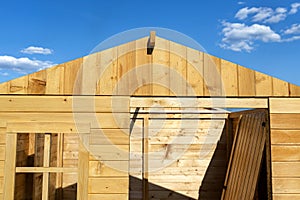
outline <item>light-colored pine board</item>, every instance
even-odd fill
[[[128,161],[121,161],[115,160],[117,161],[89,161],[89,177],[127,177],[128,175]]]
[[[32,74],[28,75],[28,91],[26,91],[30,94],[45,94],[46,90],[46,80],[47,75],[46,70],[43,70],[36,72]]]
[[[271,114],[270,117],[270,123],[271,129],[278,129],[287,130],[300,129],[300,122],[299,124],[300,118],[300,114],[295,114],[295,113],[293,114]]]
[[[76,124],[87,123],[91,123],[91,128],[99,129],[100,128],[106,129],[106,128],[110,129],[119,128],[128,129],[130,125],[129,114],[125,113],[115,113],[114,115],[110,113],[99,113],[95,114],[85,113],[76,113]],[[6,127],[6,121],[15,122],[28,122],[32,121],[39,122],[63,122],[70,123],[74,124],[74,117],[73,113],[29,113],[19,112],[17,113],[0,113],[0,127]]]
[[[300,130],[271,130],[271,144],[277,145],[276,144],[294,145],[300,145]]]
[[[170,88],[171,92],[177,96],[185,96],[187,91],[186,92],[187,84],[187,51],[186,47],[181,45],[174,42],[170,42]]]
[[[295,200],[300,200],[300,194],[273,194],[273,200],[292,200],[290,199]]]
[[[272,165],[272,176],[276,178],[287,178],[296,177],[300,177],[300,162],[273,162]]]
[[[270,98],[270,113],[300,113],[300,98]]]
[[[231,62],[221,59],[221,70],[222,84],[224,88],[224,96],[238,96],[238,78],[237,65]]]
[[[3,199],[11,200],[14,199],[14,194],[15,176],[16,156],[16,150],[15,152],[17,141],[17,134],[9,134],[8,136],[7,134],[6,147],[13,150],[11,151],[6,151],[6,162],[4,171],[5,175],[4,180],[4,188],[3,192],[4,192],[3,196],[4,198]]]
[[[239,96],[256,96],[255,91],[255,75],[254,71],[244,67],[238,65],[238,82],[239,92]]]
[[[1,107],[0,112],[14,112],[18,111],[35,112],[114,112],[128,112],[129,102],[129,97],[119,97],[97,96],[98,97],[90,96],[11,96],[1,96],[0,99]]]
[[[90,131],[90,124],[86,123],[80,123],[74,124],[76,123],[56,122],[10,122],[8,123],[7,124],[7,131],[13,133],[29,133],[27,132],[34,133],[89,133]]]
[[[187,95],[192,96],[201,96],[203,95],[204,85],[204,78],[203,80],[204,72],[203,70],[204,66],[204,55],[203,53],[193,49],[187,47]]]
[[[97,90],[97,83],[100,77],[100,72],[101,74],[100,68],[101,68],[100,64],[101,60],[101,53],[96,53],[83,57],[82,72],[82,78],[81,89],[80,94],[87,95],[95,95]]]
[[[132,92],[131,89],[132,83],[136,83],[136,77],[140,75],[138,74],[137,74],[135,70],[130,70],[135,67],[135,49],[136,45],[134,41],[121,45],[117,47],[118,53],[118,61],[117,59],[118,65],[118,72],[117,87],[117,91],[112,94],[125,95],[131,95],[135,89]]]
[[[273,88],[273,96],[289,96],[289,86],[288,82],[283,81],[274,77],[272,77],[273,84],[272,82]]]
[[[50,94],[54,95],[63,94],[64,92],[64,75],[65,77],[64,70],[64,64],[60,64],[60,65],[46,69],[47,76],[46,83],[46,94]]]
[[[148,37],[146,37],[136,41],[135,62],[136,67],[135,68],[137,76],[137,78],[136,76],[137,83],[135,83],[138,87],[134,93],[134,95],[151,95],[152,93],[152,54],[150,55],[147,54],[147,47]]]
[[[95,93],[102,95],[111,95],[116,85],[118,76],[117,63],[118,54],[117,47],[115,47],[102,51],[100,54],[101,59],[99,64],[100,66],[100,76],[97,85],[97,92]]]
[[[90,155],[90,160],[100,160],[105,161],[124,160],[128,160],[129,158],[129,145],[100,145],[102,146],[96,145],[90,145],[88,151],[89,149]]]
[[[296,85],[289,83],[289,93],[291,97],[300,97],[300,87]]]
[[[272,96],[273,94],[273,88],[272,77],[270,76],[256,71],[255,74],[256,93],[256,96]]]
[[[90,140],[90,144],[106,145],[111,144],[109,145],[125,144],[129,144],[129,130],[127,129],[92,129],[91,131]]]
[[[300,178],[273,178],[272,183],[273,181],[273,192],[274,194],[278,193],[293,194],[300,194]]]
[[[293,146],[277,145],[273,145],[271,146],[272,162],[300,162],[300,146]]]
[[[222,90],[222,81],[220,71],[221,73],[221,59],[204,53],[204,71],[203,75],[204,79],[204,95],[207,96],[222,96],[223,91]]]
[[[170,60],[170,42],[161,38],[157,37],[156,40],[156,45],[153,51],[152,56],[152,78],[153,86],[152,84],[153,91],[153,95],[169,95],[170,93],[169,89],[170,87],[170,74],[169,70]]]
[[[3,143],[1,146],[0,144],[0,160],[5,160],[5,157],[6,147]]]
[[[8,94],[8,82],[4,82],[0,84],[0,94]]]
[[[124,178],[89,178],[88,188],[89,194],[128,194],[129,182],[128,177]]]
[[[82,81],[82,70],[83,58],[78,58],[78,59],[70,61],[64,64],[64,94],[80,94],[81,85]]]
[[[77,199],[82,200],[86,200],[88,197],[88,185],[89,167],[89,153],[82,142],[80,142],[79,147],[79,152],[78,171],[78,186]]]
[[[206,108],[268,108],[268,99],[260,98],[176,98],[172,97],[164,98],[155,97],[151,98],[147,98],[131,97],[130,100],[130,107],[150,107],[154,105],[159,105],[163,107],[172,107],[185,108],[183,107],[201,108],[205,107]]]
[[[50,160],[51,136],[50,134],[45,134],[44,141],[44,149],[43,162],[43,166],[45,167],[49,167],[50,165]],[[49,174],[48,172],[44,172],[43,174],[42,189],[42,200],[46,200],[48,199],[49,191]]]
[[[88,196],[88,200],[100,200],[98,199],[105,200],[110,200],[114,199],[119,200],[128,200],[128,194],[89,194]]]
[[[15,79],[8,82],[8,94],[27,94],[28,84],[28,76],[22,76],[24,77],[20,77]]]

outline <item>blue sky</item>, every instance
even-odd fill
[[[67,0],[37,1],[30,0],[22,1],[1,1],[0,12],[0,83],[40,69],[71,60],[88,54],[102,41],[113,35],[130,29],[144,27],[161,27],[175,30],[187,35],[201,44],[208,53],[234,62],[239,64],[271,75],[296,84],[300,85],[300,1],[281,0],[263,1],[220,1],[215,0],[205,1],[194,0],[184,1],[153,0],[149,1],[137,0],[119,1],[115,0],[103,1],[98,0],[72,1]]]

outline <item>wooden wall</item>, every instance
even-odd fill
[[[300,96],[300,88],[295,85],[216,57],[209,55],[164,39],[157,37],[155,46],[152,55],[147,55],[147,44],[148,38],[144,38],[68,62],[22,77],[0,84],[0,94],[86,94],[109,95],[115,94],[122,95],[150,95],[168,96],[172,95],[183,96],[268,96]]]
[[[5,158],[5,154],[6,138],[6,129],[4,127],[0,127],[0,199],[3,199],[3,195],[4,181],[4,172]]]
[[[271,137],[272,168],[273,186],[273,199],[277,200],[300,199],[300,98],[270,98],[270,115]]]

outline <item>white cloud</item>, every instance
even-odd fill
[[[246,7],[241,9],[236,13],[235,18],[242,20],[247,19],[251,14],[251,20],[254,22],[273,23],[277,23],[284,20],[287,16],[287,9],[285,8],[279,7],[274,10],[272,8],[264,7],[252,7],[250,8]]]
[[[289,38],[283,39],[282,40],[281,42],[290,42],[298,40],[300,40],[300,36],[294,36]]]
[[[286,34],[300,34],[300,24],[293,24],[291,27],[291,28],[285,30],[284,33],[284,34],[288,35]]]
[[[39,47],[31,46],[26,48],[20,51],[23,53],[26,54],[39,54],[48,55],[53,53],[53,50],[47,48]]]
[[[19,73],[26,74],[26,73],[35,71],[47,68],[56,64],[52,63],[54,62],[49,61],[33,60],[26,57],[16,58],[16,57],[4,55],[5,56],[0,56],[0,69],[8,70],[12,70]]]
[[[291,9],[289,13],[290,14],[296,14],[298,11],[299,6],[300,8],[300,3],[295,3],[291,4]]]
[[[238,5],[242,5],[247,3],[246,2],[240,1],[239,0]]]
[[[275,32],[268,26],[258,24],[254,24],[250,26],[248,26],[242,23],[237,23],[223,22],[223,30],[222,28],[223,37],[221,47],[226,49],[230,49],[234,51],[245,51],[249,52],[253,49],[254,41],[271,42],[277,42],[281,41],[281,36]]]

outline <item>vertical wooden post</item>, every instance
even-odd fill
[[[3,199],[8,200],[13,200],[14,198],[15,177],[16,159],[16,153],[17,137],[17,133],[7,133],[6,140],[6,158],[5,156],[6,161],[5,165],[4,187],[4,192]]]
[[[149,170],[148,165],[148,145],[149,127],[149,120],[148,116],[144,118],[143,129],[143,165],[143,200],[148,200],[149,198],[149,192],[148,175],[149,177],[148,170]]]
[[[57,139],[57,167],[63,167],[63,143],[64,145],[63,138],[64,137],[63,133],[59,133]],[[58,199],[62,199],[62,173],[57,173],[56,176],[57,176],[56,181],[56,189],[57,187],[56,198]]]
[[[78,170],[78,184],[77,199],[80,200],[84,200],[88,199],[88,181],[89,171],[88,173],[89,167],[89,153],[86,149],[84,145],[84,141],[88,141],[86,140],[90,137],[89,136],[88,134],[83,134],[79,137],[81,137],[81,140],[79,144],[79,151]]]
[[[44,139],[44,154],[43,167],[49,167],[50,165],[50,158],[51,140],[51,135],[50,133],[46,133]],[[43,175],[42,192],[42,200],[46,200],[48,199],[49,187],[49,172],[44,172]]]

